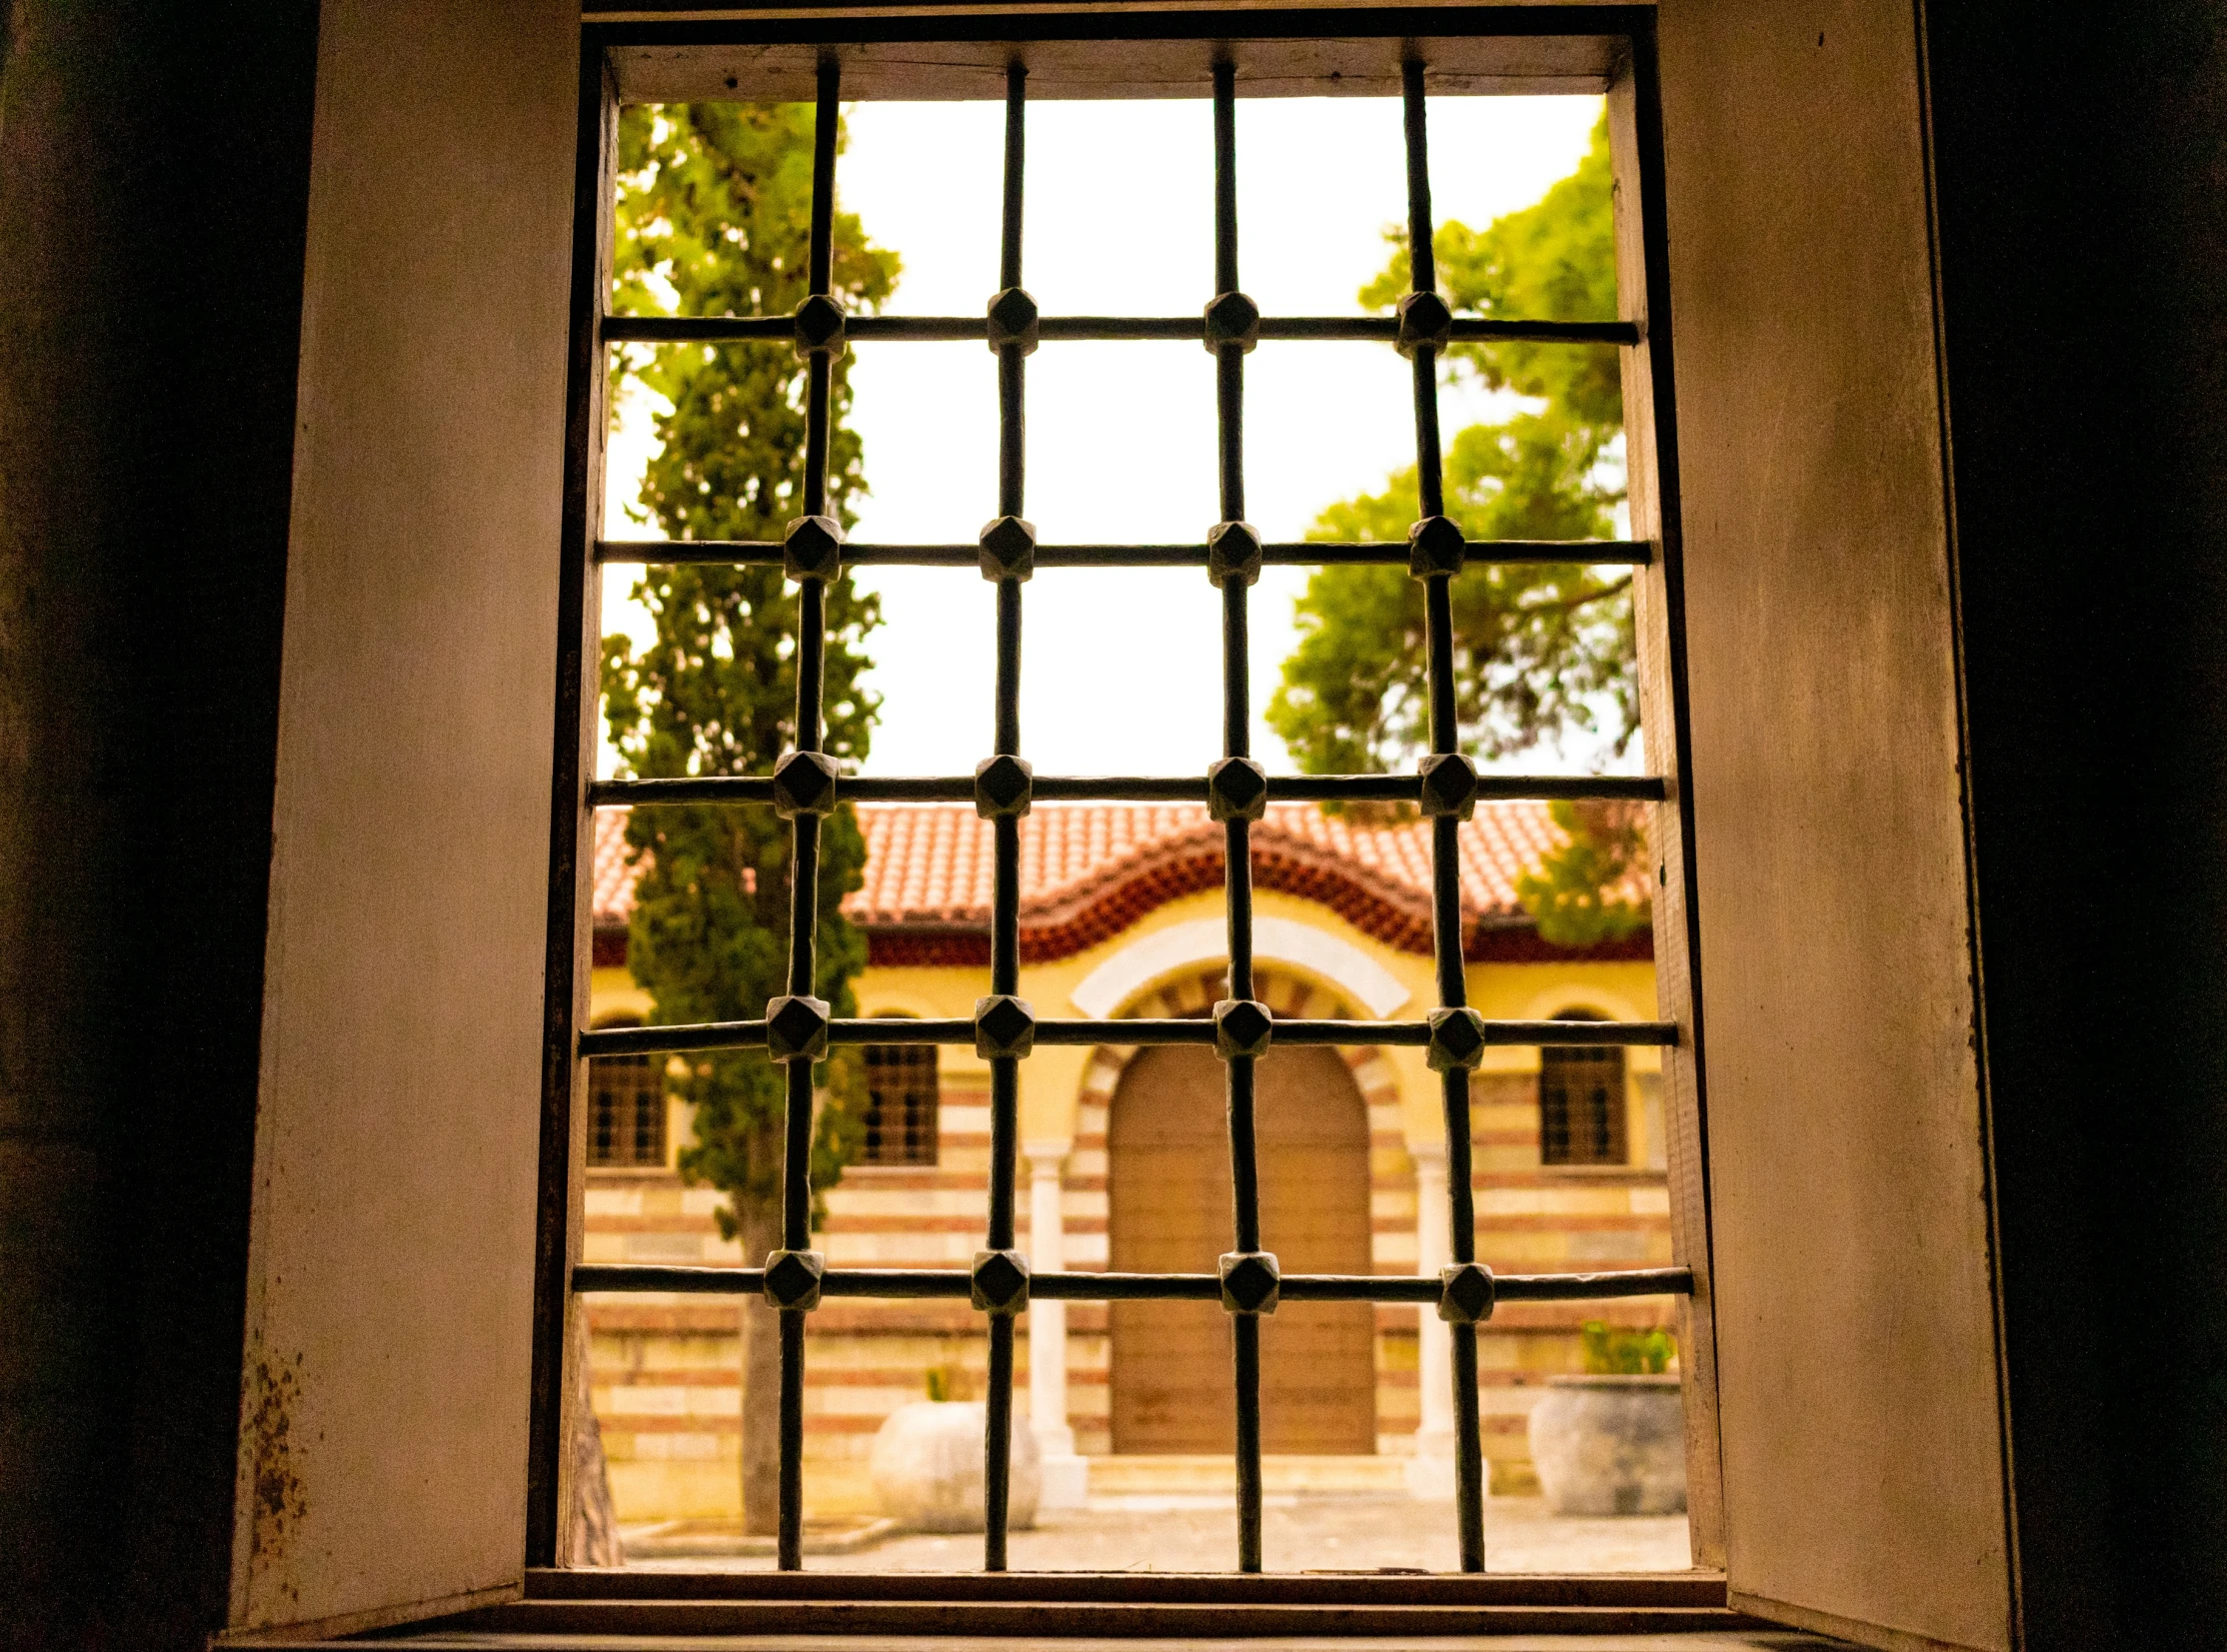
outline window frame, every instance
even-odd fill
[[[1541,1049],[1537,1080],[1538,1132],[1541,1169],[1558,1170],[1574,1169],[1615,1170],[1631,1168],[1629,1117],[1631,1077],[1628,1058],[1620,1046],[1546,1046]],[[1614,1156],[1553,1157],[1549,1155],[1549,1074],[1563,1069],[1573,1074],[1591,1065],[1608,1066],[1612,1049],[1615,1074],[1613,1087],[1605,1097],[1600,1119],[1608,1153]],[[1562,1096],[1564,1151],[1575,1145],[1573,1096],[1566,1089]],[[1606,1018],[1587,1010],[1563,1010],[1552,1018],[1559,1020],[1594,1021]]]
[[[529,1468],[529,1563],[554,1564],[565,1511],[566,1327],[577,1308],[569,1276],[578,1259],[582,1071],[574,1029],[585,1024],[589,938],[587,788],[594,774],[599,619],[593,544],[601,511],[605,376],[598,320],[608,268],[611,127],[619,89],[607,55],[620,44],[816,42],[836,49],[898,40],[1091,40],[1110,53],[1129,40],[1309,41],[1425,35],[1531,41],[1559,35],[1614,40],[1618,52],[1607,90],[1617,187],[1619,313],[1639,327],[1639,344],[1622,352],[1632,536],[1657,548],[1634,582],[1643,726],[1670,739],[1649,765],[1664,781],[1651,841],[1659,865],[1654,915],[1659,1012],[1680,1034],[1664,1054],[1662,1086],[1675,1254],[1695,1282],[1677,1308],[1688,1393],[1689,1516],[1697,1566],[1723,1564],[1711,1324],[1706,1176],[1689,796],[1680,782],[1689,762],[1668,326],[1659,104],[1652,9],[1616,6],[1466,11],[1269,12],[1238,9],[1179,13],[944,15],[909,20],[854,14],[744,22],[591,24],[584,30],[564,511],[556,779],[553,813],[549,1043],[545,1063],[541,1233],[537,1269],[532,1463]]]
[[[905,1172],[938,1169],[942,1162],[941,1053],[938,1044],[867,1044],[860,1047],[869,1098],[867,1116],[862,1127],[871,1131],[879,1098],[873,1081],[878,1052],[902,1051],[903,1059],[890,1064],[926,1068],[926,1157],[867,1157],[862,1146],[862,1156],[845,1167],[847,1173],[852,1170]],[[887,1013],[873,1018],[903,1019],[913,1017]],[[912,1091],[910,1085],[904,1103],[909,1116]]]
[[[655,1084],[655,1101],[646,1106],[637,1094],[631,1116],[632,1128],[626,1132],[630,1140],[630,1157],[599,1160],[595,1157],[596,1114],[595,1075],[599,1063],[638,1062],[656,1075],[655,1056],[591,1056],[586,1064],[587,1113],[585,1169],[601,1174],[664,1170],[670,1166],[672,1144],[667,1092],[661,1080]],[[646,1112],[655,1119],[659,1153],[654,1160],[632,1155],[631,1144],[640,1140],[640,1120]],[[641,1024],[639,1016],[617,1013],[597,1023],[598,1029]]]

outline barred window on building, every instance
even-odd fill
[[[1624,1164],[1627,1160],[1626,1099],[1626,1051],[1619,1045],[1547,1046],[1541,1050],[1539,1082],[1540,1154],[1545,1165]],[[1578,1009],[1555,1015],[1555,1020],[1595,1021],[1603,1018]]]
[[[865,1139],[859,1162],[869,1165],[936,1165],[939,1154],[939,1051],[936,1045],[869,1045],[864,1046],[869,1093]]]
[[[589,1062],[590,1115],[586,1162],[595,1167],[660,1167],[666,1163],[666,1104],[663,1080],[663,1058],[647,1054],[599,1056]]]

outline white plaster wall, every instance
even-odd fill
[[[287,602],[232,1617],[235,1625],[368,1622],[518,1584],[522,1573],[537,1136],[578,17],[559,0],[457,6],[442,0],[334,0],[323,6]]]
[[[1881,1646],[2007,1648],[2012,1634],[1984,1141],[1979,1116],[1955,675],[1917,16],[1905,0],[1667,0],[1661,9],[1670,289],[1682,498],[1708,1154],[1728,1578],[1737,1604]]]

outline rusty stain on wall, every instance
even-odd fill
[[[250,1379],[255,1397],[247,1428],[252,1506],[252,1558],[258,1571],[278,1565],[285,1557],[289,1534],[306,1514],[307,1503],[293,1459],[292,1416],[300,1395],[299,1371],[302,1356],[295,1354],[291,1364],[264,1354],[251,1363]],[[287,1583],[282,1591],[292,1597],[296,1590]]]

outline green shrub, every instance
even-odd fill
[[[1601,1320],[1585,1321],[1581,1333],[1584,1372],[1589,1375],[1663,1374],[1676,1354],[1676,1341],[1669,1332],[1659,1328],[1643,1331],[1613,1329]]]
[[[962,1391],[966,1384],[966,1374],[962,1366],[956,1361],[931,1366],[926,1369],[926,1390],[929,1401],[940,1403],[950,1402],[963,1397]]]

